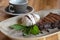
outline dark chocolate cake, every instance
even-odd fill
[[[48,31],[49,32],[48,28],[49,29],[53,29],[56,28],[60,29],[60,15],[53,13],[51,13],[49,14],[38,22],[37,24],[39,28],[41,31],[44,30]]]

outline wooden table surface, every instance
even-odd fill
[[[51,3],[46,4],[46,1],[49,2],[49,0],[46,0],[45,3],[41,0],[29,0],[29,5],[33,6],[36,11],[38,11],[42,9],[43,11],[43,9],[54,8],[60,8],[60,0],[58,0],[58,3],[57,0],[52,1],[54,0],[50,0]],[[8,4],[8,0],[0,0],[0,21],[6,20],[7,19],[11,17],[11,16],[7,14],[3,11],[1,9],[7,6]],[[12,40],[6,36],[2,33],[0,31],[0,40]],[[53,6],[53,4],[54,4],[54,5]],[[57,4],[58,4],[58,5],[57,6]]]

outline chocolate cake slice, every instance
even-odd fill
[[[56,28],[60,29],[60,15],[53,13],[51,13],[49,14],[38,22],[37,24],[39,28],[41,31],[43,30],[50,31],[47,29],[52,29]]]

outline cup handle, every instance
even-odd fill
[[[13,8],[13,5],[9,5],[9,11],[12,12],[16,12],[10,8]]]

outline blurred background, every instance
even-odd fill
[[[27,0],[29,1],[28,5],[32,6],[35,10],[36,11],[47,9],[51,9],[55,8],[53,9],[60,8],[60,0]],[[0,7],[7,6],[8,5],[8,1],[10,0],[0,0]]]

